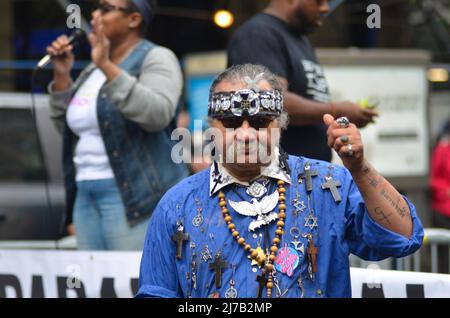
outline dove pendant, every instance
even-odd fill
[[[259,201],[255,198],[253,198],[251,203],[246,201],[237,202],[230,200],[227,201],[233,209],[239,214],[244,216],[248,216],[257,217],[257,219],[251,221],[248,227],[249,231],[254,231],[264,225],[267,225],[278,218],[278,214],[273,211],[276,207],[278,203],[279,195],[278,191],[274,191],[273,193],[269,195],[264,197]]]

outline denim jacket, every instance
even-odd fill
[[[185,164],[175,164],[171,158],[171,151],[174,143],[170,138],[171,130],[175,128],[175,118],[163,131],[148,132],[134,122],[125,118],[121,112],[107,98],[103,85],[98,95],[97,106],[97,111],[99,126],[111,167],[125,207],[128,223],[132,226],[148,218],[162,196],[170,187],[190,174]],[[65,122],[63,133],[63,165],[66,193],[66,225],[71,223],[73,208],[76,196],[75,167],[73,161],[74,151],[77,139]],[[128,56],[120,65],[121,69],[133,76],[138,77],[145,57],[155,45],[149,41],[143,40]],[[95,64],[90,64],[80,75],[74,84],[72,95],[90,75],[95,68]]]

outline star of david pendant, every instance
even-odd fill
[[[308,227],[312,230],[316,227],[318,226],[317,221],[317,217],[315,217],[311,214],[309,214],[308,217],[305,218],[305,227]]]
[[[293,199],[292,203],[295,209],[296,213],[297,214],[303,212],[306,208],[306,207],[303,201],[301,201],[296,198],[294,199]]]

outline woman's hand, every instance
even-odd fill
[[[46,48],[47,53],[53,56],[52,62],[53,64],[55,74],[56,73],[59,75],[69,75],[74,63],[74,56],[72,52],[73,46],[69,44],[69,38],[65,35],[61,35]]]
[[[72,52],[73,46],[69,44],[69,38],[65,35],[61,35],[46,48],[47,53],[53,56],[52,60],[53,68],[54,83],[53,88],[54,91],[61,91],[69,88],[71,84],[71,80],[70,73],[72,68],[74,64],[74,56]]]
[[[110,41],[104,33],[104,28],[101,15],[99,11],[94,11],[92,15],[93,19],[91,21],[93,27],[93,31],[89,35],[89,40],[92,48],[91,53],[91,58],[93,62],[100,68],[102,68],[110,63],[111,63],[110,56]]]

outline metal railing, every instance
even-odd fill
[[[449,252],[448,259],[448,273],[450,273],[450,230],[438,228],[426,228],[423,244],[421,248],[413,254],[402,258],[391,258],[378,262],[365,261],[353,255],[350,256],[350,265],[354,267],[359,267],[363,268],[372,267],[376,267],[382,269],[393,269],[405,271],[425,271],[422,269],[428,265],[432,273],[438,273],[439,255],[438,246],[446,246]],[[428,246],[430,251],[428,254]]]
[[[40,240],[30,241],[32,240],[26,241],[0,241],[0,249],[26,250],[77,250],[76,236],[68,236],[59,240]]]
[[[439,261],[438,246],[446,246],[449,252],[448,261],[449,266],[448,273],[450,273],[450,230],[438,228],[429,228],[425,230],[425,235],[423,245],[421,249],[412,255],[404,258],[396,259],[396,264],[398,269],[405,270],[411,270],[412,264],[413,262],[413,271],[420,271],[422,262],[423,247],[429,246],[431,251],[430,255],[431,267],[431,273],[438,273],[438,265]]]

